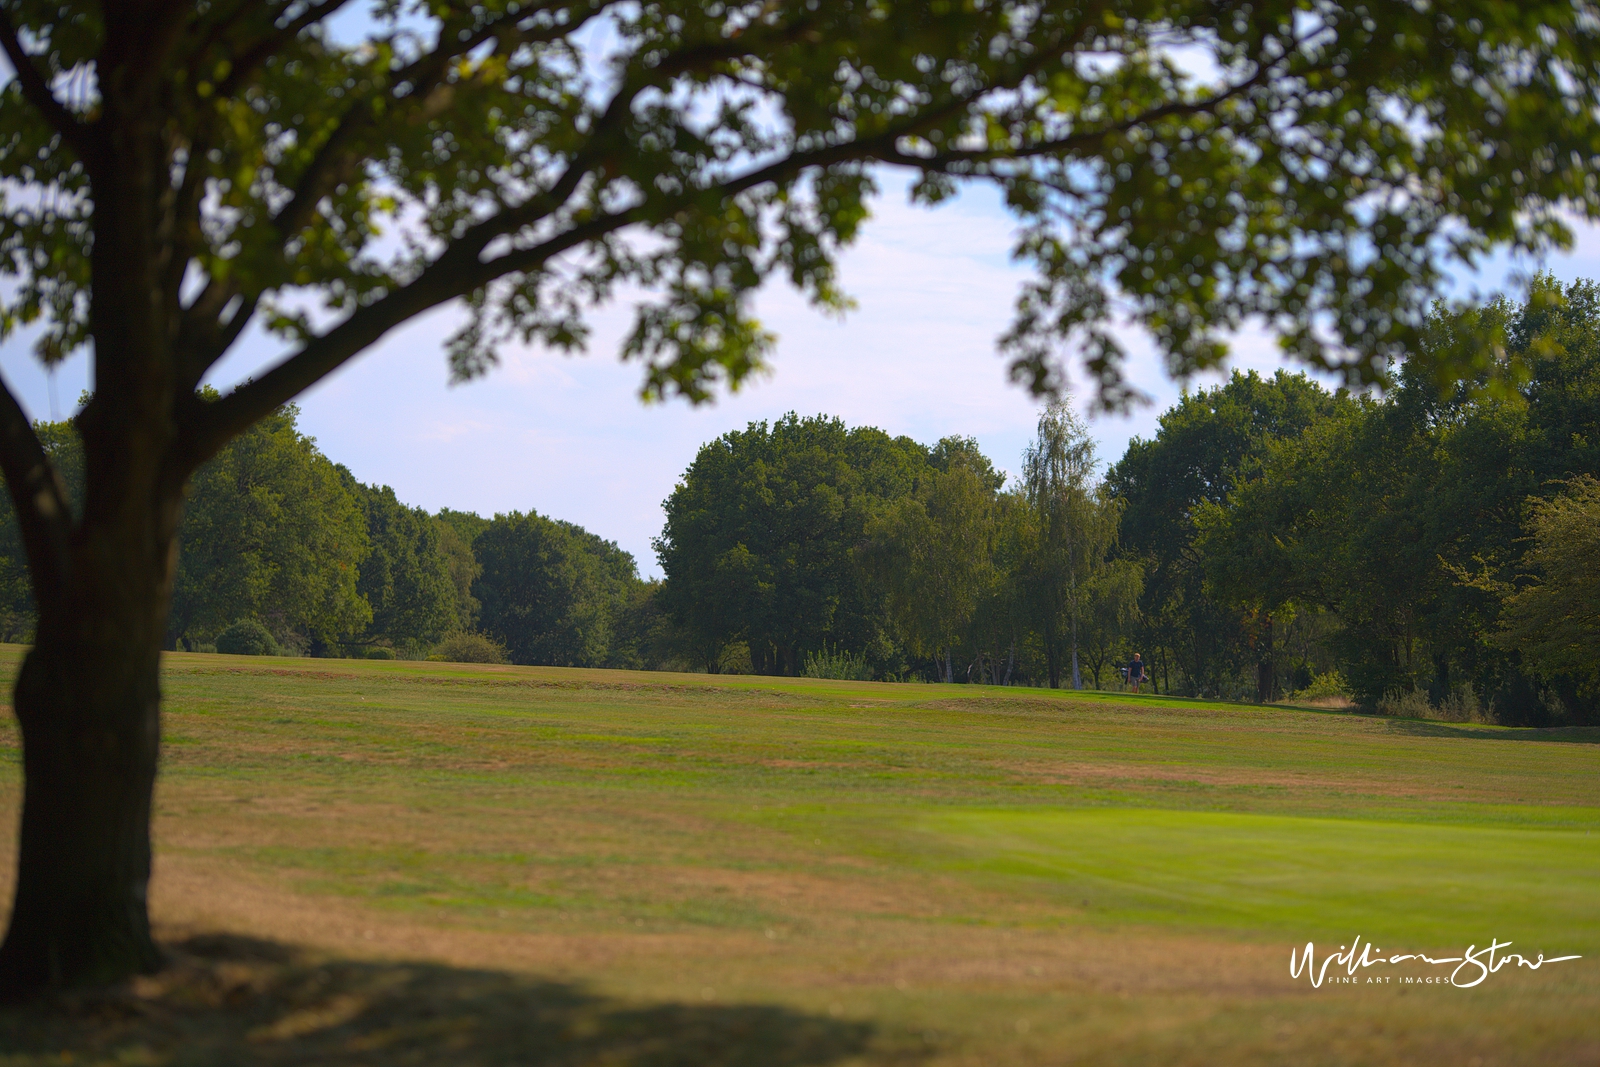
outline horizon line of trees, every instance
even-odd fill
[[[333,463],[297,427],[298,409],[290,404],[244,433],[196,473],[185,501],[166,647],[171,650],[265,652],[316,656],[480,659],[579,666],[640,667],[638,630],[648,624],[652,583],[639,580],[631,554],[578,526],[527,511],[485,517],[444,508],[436,514],[400,502],[391,487],[360,483],[345,466]],[[0,508],[0,641],[30,641],[36,619],[16,516],[8,503]],[[82,504],[84,466],[82,447],[71,421],[35,423],[75,508]]]
[[[195,475],[184,514],[167,647],[210,651],[222,644],[319,656],[502,658],[514,663],[1084,687],[1121,686],[1121,667],[1139,650],[1158,692],[1268,702],[1294,692],[1528,724],[1600,720],[1600,286],[1543,278],[1521,305],[1499,299],[1467,313],[1434,315],[1425,344],[1482,354],[1479,379],[1443,387],[1402,363],[1395,388],[1382,398],[1327,390],[1302,374],[1236,373],[1218,387],[1188,392],[1104,471],[1085,425],[1062,403],[1044,410],[1013,486],[971,438],[949,436],[930,446],[824,416],[752,423],[704,445],[669,498],[656,551],[666,579],[642,581],[632,555],[584,528],[527,511],[492,516],[405,506],[388,486],[365,485],[319,452],[289,405],[227,446]],[[8,504],[0,515],[0,640],[28,640],[34,620],[17,524]],[[77,506],[81,500],[84,458],[70,421],[35,425]]]
[[[685,657],[705,670],[733,670],[1099,687],[1120,682],[1118,667],[1139,650],[1161,693],[1270,702],[1292,693],[1346,698],[1368,707],[1533,725],[1600,721],[1600,287],[1539,277],[1522,304],[1500,299],[1463,314],[1437,310],[1424,337],[1432,367],[1446,350],[1480,369],[1474,380],[1442,384],[1405,362],[1395,368],[1396,386],[1381,398],[1328,390],[1302,374],[1235,373],[1221,386],[1186,393],[1102,475],[1088,434],[1065,407],[1047,409],[1012,487],[970,439],[950,437],[931,447],[822,417],[753,424],[704,446],[667,503],[667,525],[656,545],[666,577],[658,598]]]

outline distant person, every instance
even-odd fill
[[[1144,677],[1144,667],[1140,653],[1136,653],[1127,668],[1127,677],[1133,693],[1137,694],[1141,683]]]

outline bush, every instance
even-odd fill
[[[851,654],[836,647],[831,649],[825,643],[821,652],[806,654],[802,677],[848,680],[871,680],[872,673],[864,654]]]
[[[485,634],[474,632],[460,632],[447,636],[435,647],[430,659],[449,662],[468,663],[506,663],[506,651],[505,647]]]
[[[397,658],[393,649],[381,646],[376,646],[366,649],[364,658],[371,660],[393,660]]]
[[[1438,705],[1431,704],[1424,690],[1403,691],[1398,689],[1389,691],[1378,703],[1377,709],[1380,714],[1397,717],[1428,719],[1450,722],[1494,723],[1495,719],[1492,707],[1481,699],[1469,684],[1461,684],[1452,689]]]
[[[1353,693],[1342,674],[1336,669],[1312,677],[1304,687],[1289,694],[1286,699],[1294,703],[1334,708],[1345,708],[1354,705]]]
[[[216,649],[218,653],[234,655],[278,655],[281,651],[279,646],[265,626],[253,619],[240,619],[219,633],[216,640]]]
[[[1461,683],[1452,688],[1437,707],[1438,717],[1450,722],[1471,722],[1488,723],[1494,721],[1491,709],[1479,696],[1470,683]]]
[[[1378,701],[1377,709],[1380,714],[1392,717],[1423,719],[1433,717],[1433,710],[1424,692],[1415,689],[1409,690],[1391,689]]]

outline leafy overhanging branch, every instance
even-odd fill
[[[740,41],[699,48],[662,60],[648,76],[624,84],[595,123],[586,144],[548,191],[476,224],[454,242],[413,281],[352,312],[347,320],[308,342],[302,350],[216,403],[192,407],[194,425],[187,437],[190,462],[200,462],[234,434],[324,376],[409,318],[508,276],[537,271],[559,255],[607,237],[652,216],[671,216],[704,201],[724,201],[759,186],[786,183],[806,172],[860,160],[894,161],[897,142],[961,113],[977,99],[996,91],[993,82],[949,98],[874,136],[792,154],[769,165],[705,189],[692,189],[675,203],[642,205],[591,219],[538,244],[484,261],[479,255],[497,239],[510,236],[556,213],[614,145],[610,142],[641,92],[667,82],[672,76],[748,54],[752,47],[802,40],[814,30],[804,18],[765,40],[758,33]],[[998,80],[1001,87],[1018,84],[1051,60],[1043,51]],[[241,311],[235,313],[231,335],[242,329]]]
[[[34,57],[26,52],[8,11],[0,5],[0,42],[12,66],[19,84],[26,98],[56,133],[81,157],[89,157],[92,147],[92,134],[89,128],[57,100],[48,82],[36,64]]]
[[[1592,214],[1597,196],[1572,176],[1600,151],[1587,113],[1556,116],[1600,63],[1593,29],[1565,5],[1346,8],[1257,5],[997,5],[940,20],[914,4],[742,5],[718,15],[691,3],[636,8],[607,2],[434,5],[426,11],[438,35],[418,56],[399,48],[398,22],[360,49],[337,46],[317,27],[343,0],[278,5],[156,6],[187,15],[180,56],[193,74],[165,88],[181,190],[173,202],[170,300],[187,270],[198,265],[203,291],[181,310],[173,385],[192,451],[282,393],[272,388],[336,366],[417,311],[463,295],[516,331],[573,348],[582,336],[581,315],[625,279],[662,285],[680,310],[642,309],[639,327],[668,362],[649,365],[693,397],[697,360],[711,359],[734,380],[759,362],[699,344],[723,325],[754,352],[764,336],[742,310],[750,292],[780,268],[819,305],[838,307],[833,258],[859,225],[873,162],[915,168],[917,198],[932,203],[972,177],[995,183],[1024,224],[1015,253],[1040,269],[1005,343],[1039,386],[1056,352],[1075,342],[1112,404],[1120,398],[1122,351],[1107,325],[1120,307],[1151,332],[1178,374],[1218,364],[1227,351],[1218,333],[1260,315],[1298,358],[1368,382],[1407,344],[1438,273],[1433,241],[1466,258],[1498,241],[1532,249],[1562,239],[1561,221],[1539,207],[1567,195]],[[188,398],[196,382],[282,294],[322,290],[345,321],[319,336],[300,325],[301,351],[220,407]],[[570,35],[609,10],[621,44],[607,68],[619,80],[608,102],[596,103]],[[1212,49],[1226,78],[1197,96],[1161,49],[1190,41]],[[372,257],[382,216],[418,212],[415,247],[386,261]],[[601,266],[576,268],[572,292],[541,308],[557,257],[576,250]],[[727,178],[742,138],[747,164],[778,154],[779,163]],[[621,235],[631,225],[668,248],[639,255]],[[753,121],[739,91],[776,108],[777,126]],[[1538,127],[1554,138],[1536,146],[1524,131]]]

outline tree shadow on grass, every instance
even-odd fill
[[[810,1015],[771,1005],[636,1004],[614,1000],[568,985],[502,973],[428,964],[319,958],[273,943],[228,936],[205,936],[169,946],[170,966],[128,988],[0,1009],[0,1062],[7,1064],[171,1064],[175,1067],[251,1067],[407,1065],[554,1067],[805,1067],[828,1064],[873,1050],[875,1062],[910,1064],[926,1059],[926,1049],[883,1047],[869,1024]]]
[[[1580,744],[1600,744],[1600,727],[1586,726],[1538,728],[1510,727],[1480,727],[1429,720],[1413,719],[1386,719],[1389,732],[1410,736],[1459,738],[1492,741],[1513,741]]]

